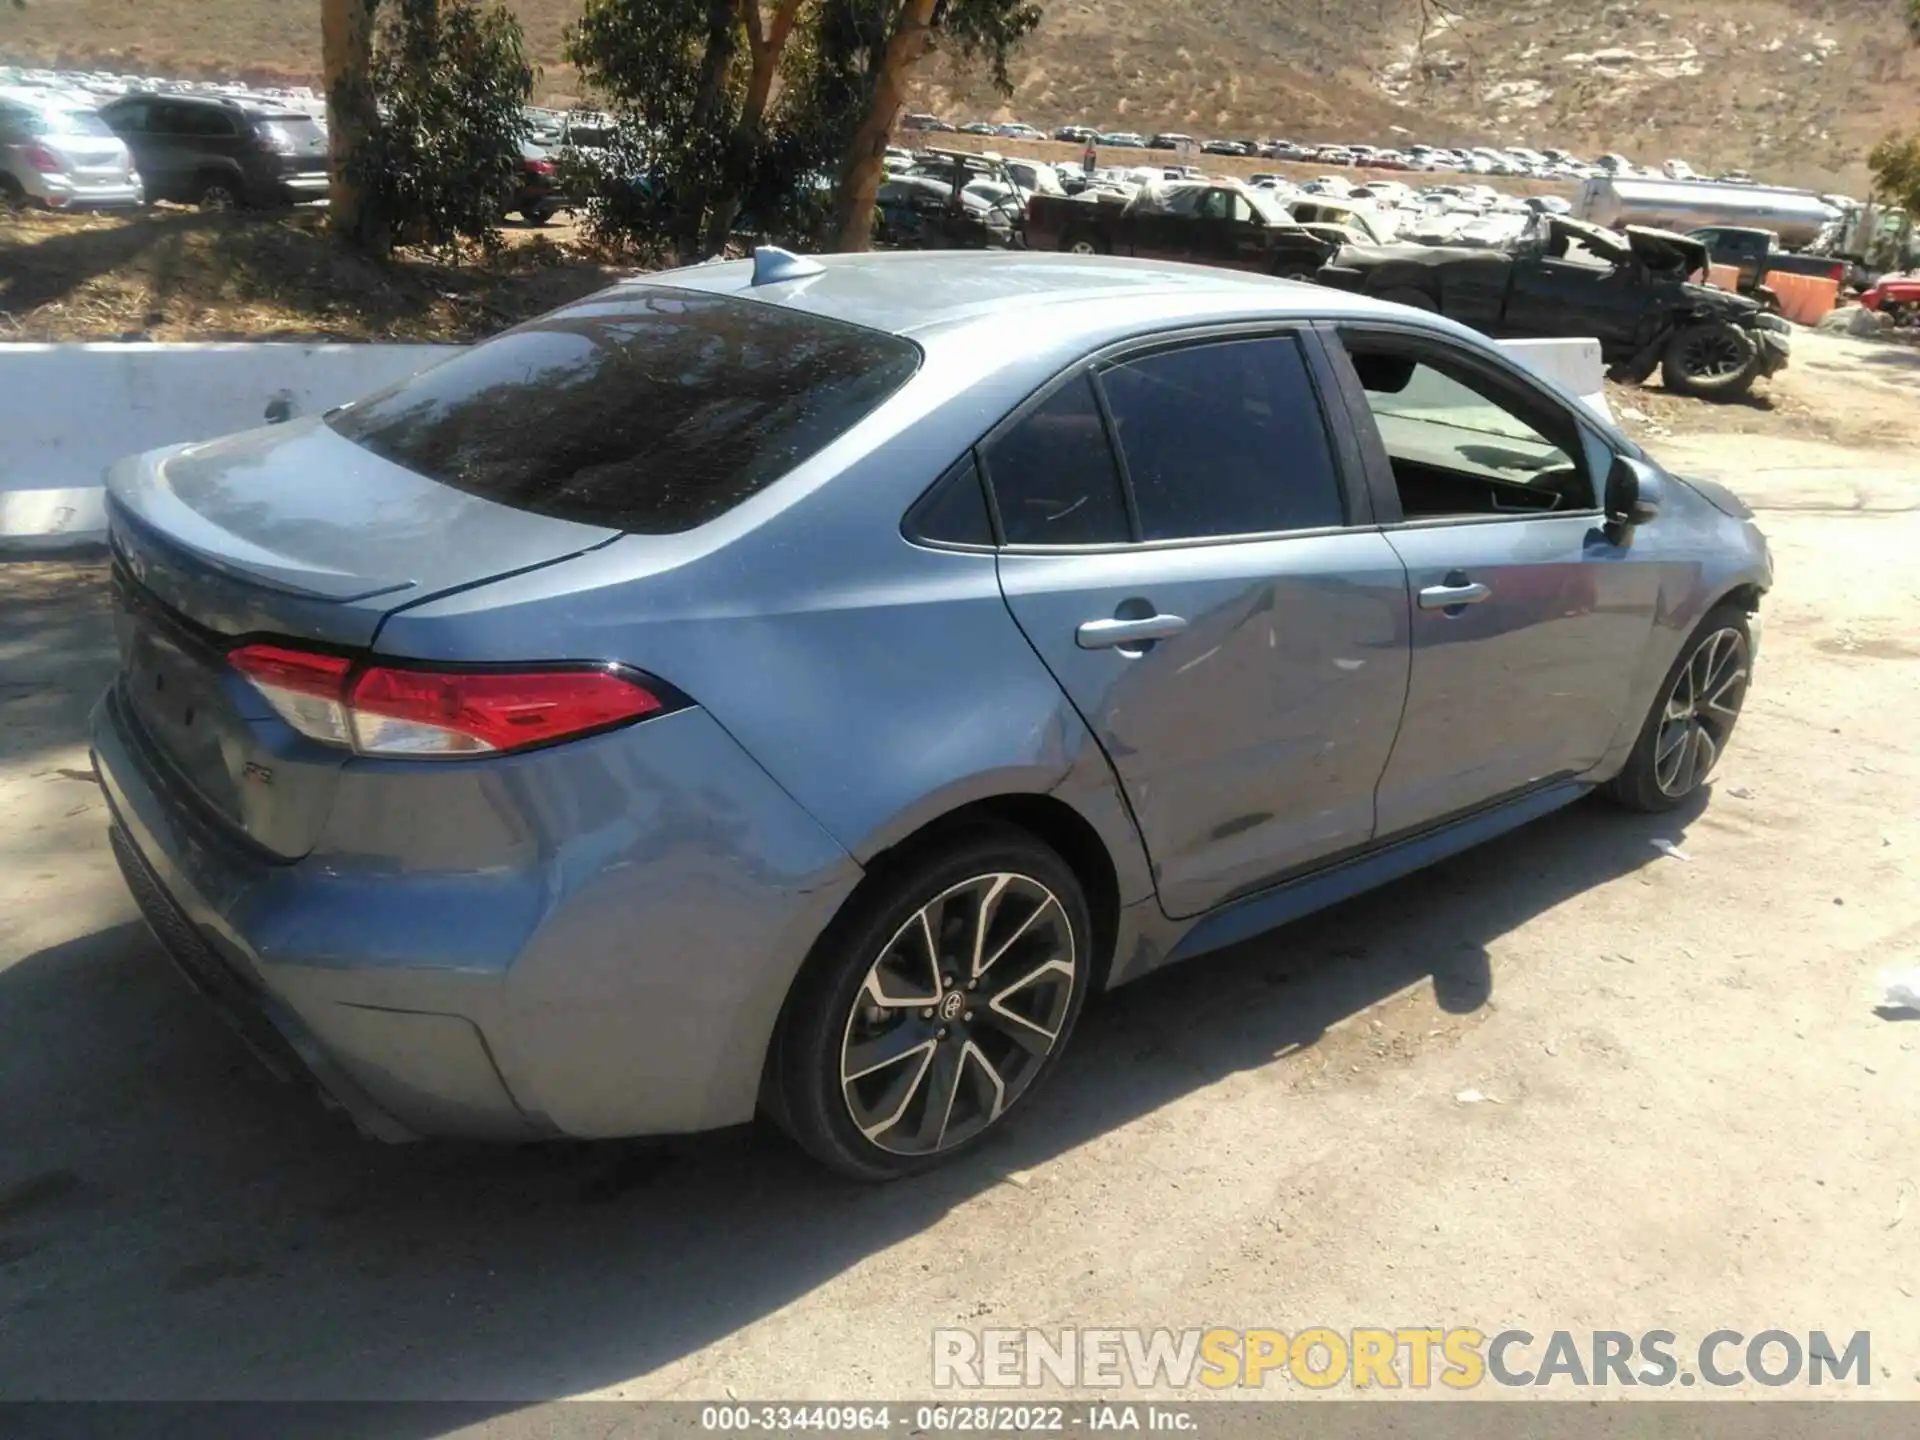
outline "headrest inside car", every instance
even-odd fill
[[[1360,353],[1352,355],[1352,362],[1364,389],[1370,393],[1397,394],[1404,390],[1411,381],[1416,365],[1412,359],[1390,354]]]

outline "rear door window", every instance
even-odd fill
[[[158,128],[152,121],[158,107],[152,101],[137,100],[111,106],[101,112],[115,133],[138,133]]]
[[[675,533],[710,521],[766,487],[846,433],[908,381],[920,363],[918,347],[890,334],[757,301],[660,286],[629,286],[578,303],[510,331],[427,372],[327,415],[333,430],[383,457],[463,491],[534,513],[639,533]]]
[[[192,134],[196,107],[176,102],[159,102],[150,109],[145,129],[154,134],[176,136]]]
[[[220,109],[210,106],[191,106],[184,108],[180,133],[209,138],[230,138],[238,133],[232,115]]]
[[[1004,541],[1008,545],[1083,545],[1124,543],[1131,537],[1125,504],[1091,377],[1084,372],[1073,377],[982,448]]]
[[[1151,354],[1102,371],[1100,377],[1138,512],[1143,541],[1274,533],[1344,524],[1342,489],[1316,393],[1298,343],[1290,335],[1200,344]]]

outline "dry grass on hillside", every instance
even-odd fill
[[[406,250],[385,266],[340,249],[323,235],[324,214],[302,213],[287,217],[227,216],[160,208],[132,218],[34,214],[0,218],[0,341],[136,340],[353,340],[465,341],[479,338],[606,285],[617,273],[591,253],[539,239],[490,256],[466,255],[453,260]]]
[[[1044,20],[1013,63],[1014,97],[1003,100],[954,54],[936,55],[925,68],[912,103],[961,118],[1022,119],[1045,126],[1074,122],[1135,129],[1384,142],[1399,128],[1419,138],[1625,150],[1646,161],[1681,155],[1703,165],[1749,167],[1792,183],[1861,185],[1863,153],[1888,127],[1920,125],[1920,56],[1902,20],[1906,0],[1446,0],[1444,12],[1459,19],[1422,33],[1422,0],[1041,0]],[[319,63],[318,4],[313,0],[29,0],[24,10],[0,0],[0,54],[20,59],[312,83]],[[559,59],[564,28],[579,12],[579,0],[509,0],[522,19],[548,98],[566,98],[579,87]]]

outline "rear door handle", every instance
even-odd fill
[[[1165,613],[1137,619],[1103,619],[1084,622],[1076,630],[1076,641],[1081,648],[1096,649],[1135,645],[1169,638],[1184,632],[1189,623],[1182,617]]]
[[[1443,585],[1424,588],[1418,592],[1418,603],[1423,610],[1445,609],[1480,603],[1490,597],[1491,591],[1487,585],[1474,582],[1454,585]]]

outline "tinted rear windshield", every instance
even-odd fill
[[[635,287],[588,299],[517,328],[421,375],[329,414],[332,429],[383,457],[463,491],[536,514],[641,533],[678,533],[712,520],[782,476],[853,427],[910,378],[921,360],[918,347],[893,335],[760,302],[663,287]]]

